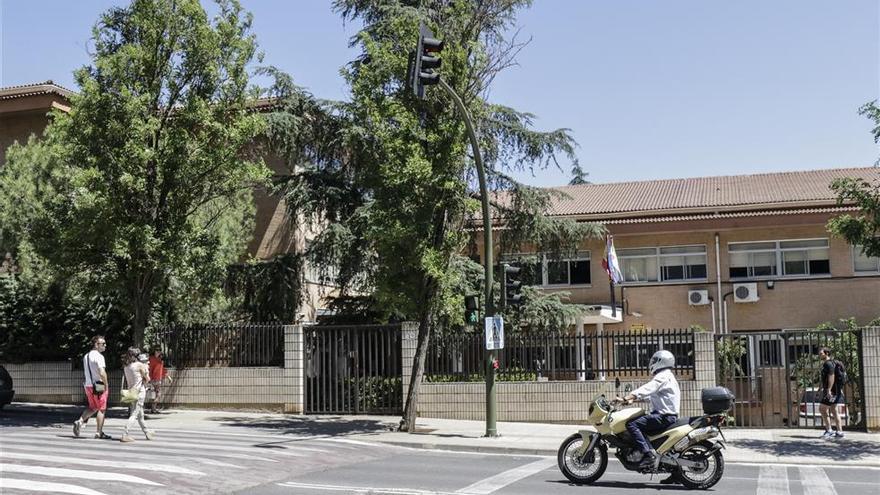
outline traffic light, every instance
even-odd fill
[[[477,324],[479,321],[479,298],[475,294],[470,296],[465,296],[464,300],[465,306],[465,324]]]
[[[521,271],[520,267],[511,266],[505,263],[501,263],[501,282],[500,307],[504,308],[508,306],[517,306],[522,304],[522,296],[520,292],[523,283],[515,277]]]
[[[440,79],[440,74],[436,71],[441,65],[441,60],[439,54],[442,50],[444,45],[442,41],[435,38],[433,32],[421,23],[419,37],[416,51],[411,66],[410,75],[410,81],[415,95],[419,98],[424,98],[424,86],[438,84]]]

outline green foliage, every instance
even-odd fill
[[[249,86],[247,67],[256,57],[256,43],[250,31],[251,19],[235,0],[218,0],[216,16],[210,20],[198,0],[135,0],[127,7],[113,7],[103,14],[93,30],[92,64],[75,72],[80,93],[72,97],[70,113],[56,112],[42,140],[14,151],[0,183],[36,199],[36,206],[26,211],[25,224],[10,222],[16,238],[27,237],[41,255],[68,274],[86,274],[92,294],[119,293],[132,320],[135,343],[140,343],[151,313],[163,290],[198,296],[199,301],[216,298],[228,264],[238,260],[251,233],[253,212],[251,188],[269,175],[253,142],[265,127],[262,116],[247,107],[258,92]],[[192,300],[177,306],[179,311],[191,306]]]
[[[290,323],[296,320],[298,310],[303,298],[303,260],[300,254],[289,253],[284,255],[280,255],[269,261],[234,265],[230,266],[225,289],[229,295],[242,299],[241,306],[252,322],[275,322]]]
[[[860,247],[865,255],[872,257],[880,257],[880,183],[872,183],[862,179],[852,178],[836,179],[831,186],[837,195],[837,205],[854,204],[859,207],[859,212],[854,214],[843,214],[830,219],[827,224],[827,229],[833,234],[844,239],[852,245]]]
[[[369,376],[364,378],[352,378],[348,379],[349,386],[358,388],[358,399],[362,407],[367,410],[375,410],[385,408],[396,409],[402,400],[402,381],[401,377],[391,377]]]
[[[554,220],[529,220],[530,216],[544,216],[550,202],[534,203],[547,194],[514,182],[503,171],[558,166],[558,155],[573,160],[574,143],[567,128],[546,132],[533,129],[534,116],[485,101],[484,94],[495,74],[513,61],[514,51],[505,35],[519,9],[530,4],[525,1],[455,2],[429,1],[417,9],[395,2],[340,0],[333,5],[346,19],[363,21],[363,30],[352,40],[362,54],[342,71],[352,92],[350,102],[322,103],[295,86],[290,77],[270,69],[277,82],[272,93],[283,98],[278,112],[268,117],[270,142],[293,172],[280,184],[293,214],[319,227],[330,224],[316,239],[308,259],[314,266],[338,269],[341,293],[371,293],[385,313],[422,321],[426,312],[442,328],[461,324],[463,266],[456,260],[470,236],[464,227],[473,221],[477,206],[472,198],[474,172],[463,120],[440,87],[430,88],[425,101],[414,98],[406,80],[409,51],[414,48],[419,22],[425,20],[444,41],[442,77],[459,93],[477,124],[490,183],[515,199],[504,211],[504,216],[518,219],[518,236],[555,250],[580,242],[592,226]]]
[[[119,357],[130,344],[131,330],[126,319],[126,314],[116,298],[109,296],[75,296],[73,291],[58,282],[52,282],[44,286],[38,280],[24,280],[18,276],[0,276],[0,362],[21,363],[35,361],[52,361],[77,359],[90,349],[90,338],[97,333],[105,334],[108,346],[105,356],[110,366],[120,364]]]
[[[727,382],[731,380],[736,376],[741,376],[744,372],[740,364],[740,360],[746,353],[746,348],[745,341],[740,338],[722,338],[716,341],[716,362],[718,366],[718,376],[720,382]]]
[[[485,375],[481,373],[471,373],[469,374],[425,374],[425,381],[429,383],[446,383],[469,382],[485,382]],[[514,368],[500,369],[496,376],[496,381],[503,382],[512,382],[537,381],[537,374],[532,371],[517,367]]]

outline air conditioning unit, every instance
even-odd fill
[[[733,288],[734,296],[734,302],[739,303],[757,302],[759,299],[757,288],[757,283],[741,283],[737,284],[734,284]]]
[[[688,301],[689,305],[694,306],[707,305],[710,303],[709,294],[709,290],[688,290]]]

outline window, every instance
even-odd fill
[[[729,278],[753,278],[760,277],[825,275],[830,274],[829,247],[828,239],[804,239],[806,240],[772,241],[729,244]]]
[[[619,258],[625,282],[643,282],[705,280],[707,276],[707,267],[706,246],[673,246],[654,248],[617,249],[617,253]]]
[[[853,246],[854,270],[856,274],[876,274],[880,273],[880,257],[868,257],[864,252],[861,246]]]
[[[590,251],[579,251],[574,257],[557,260],[553,260],[544,255],[529,255],[519,254],[507,255],[501,258],[514,266],[518,266],[522,269],[520,277],[524,285],[550,286],[569,285],[587,285],[591,284],[590,261]]]
[[[676,367],[687,366],[692,366],[694,362],[693,352],[695,343],[689,338],[670,336],[661,336],[638,342],[614,342],[614,349],[615,368],[624,368],[647,369],[653,354],[659,350],[669,350],[675,357]]]

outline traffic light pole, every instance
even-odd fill
[[[485,174],[477,137],[475,133],[470,115],[458,94],[440,77],[439,84],[448,93],[455,103],[464,120],[472,148],[480,187],[484,236],[484,254],[483,258],[485,273],[485,317],[493,317],[495,312],[492,294],[493,286],[493,255],[492,222],[489,209],[489,204]],[[494,437],[498,436],[496,424],[497,410],[497,404],[495,388],[495,370],[494,366],[495,356],[495,350],[487,350],[487,358],[485,371],[486,389],[486,437]]]

